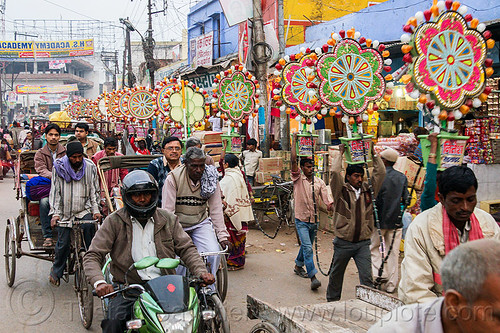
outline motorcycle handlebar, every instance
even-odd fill
[[[107,294],[103,296],[100,296],[101,299],[109,298],[119,293],[132,289],[136,289],[142,292],[145,292],[145,290],[143,286],[138,284],[133,284],[126,287],[120,289],[114,290],[116,291]],[[95,288],[92,292],[93,296],[95,296],[99,297],[97,294]]]

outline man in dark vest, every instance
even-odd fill
[[[231,246],[228,233],[224,223],[221,193],[217,173],[209,171],[205,174],[214,175],[201,178],[206,168],[216,168],[205,164],[206,155],[199,147],[190,147],[185,154],[185,164],[172,170],[167,177],[163,188],[162,207],[178,216],[181,224],[184,229],[191,237],[199,252],[212,252],[219,251],[219,243],[225,248]],[[217,256],[211,256],[207,259],[211,262],[212,274],[216,273],[219,261]]]

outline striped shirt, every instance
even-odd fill
[[[86,167],[84,175],[82,179],[78,181],[67,182],[56,173],[55,166],[52,171],[52,182],[49,199],[50,207],[50,211],[49,215],[54,216],[59,216],[62,222],[69,222],[68,227],[72,226],[71,222],[72,218],[83,218],[85,215],[99,213],[99,195],[100,189],[97,174],[97,169],[90,159],[85,158]]]

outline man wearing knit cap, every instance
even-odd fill
[[[100,220],[101,216],[98,205],[100,188],[98,180],[96,167],[91,161],[83,156],[84,150],[82,145],[78,140],[67,143],[65,156],[55,160],[52,175],[52,184],[49,199],[50,204],[51,228],[57,227],[58,239],[55,248],[54,264],[50,272],[49,280],[53,285],[58,286],[64,271],[70,250],[72,224],[74,220]],[[94,224],[82,224],[83,236],[86,249],[89,247],[95,231]]]
[[[382,278],[387,281],[385,288],[387,292],[392,293],[395,291],[398,281],[398,268],[399,246],[401,239],[402,232],[401,211],[401,205],[408,199],[407,180],[405,175],[393,168],[399,156],[398,152],[393,149],[387,148],[380,155],[386,168],[386,176],[379,193],[376,198],[376,205],[380,222],[381,232],[385,249],[384,254],[387,258],[386,264],[384,264]],[[377,230],[374,230],[372,235],[370,248],[371,252],[373,275],[375,280],[377,279],[383,258],[380,249],[380,237]],[[387,257],[388,251],[394,237],[393,247],[389,257]]]

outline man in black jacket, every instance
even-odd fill
[[[376,198],[376,202],[380,223],[381,232],[383,239],[385,249],[384,256],[387,256],[390,245],[395,236],[393,248],[384,267],[382,277],[387,278],[386,291],[390,293],[394,292],[398,283],[398,268],[399,246],[401,241],[402,229],[402,224],[399,218],[401,213],[401,206],[407,199],[409,194],[407,188],[408,184],[406,176],[400,172],[395,170],[393,167],[398,158],[398,154],[394,149],[388,148],[380,154],[386,168],[386,176],[379,193]],[[377,230],[375,229],[371,238],[371,246],[370,246],[374,279],[378,277],[380,268],[382,261],[382,254],[380,250],[380,238]]]

